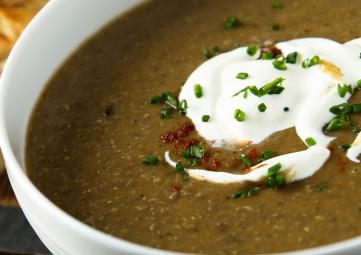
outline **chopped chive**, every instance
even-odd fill
[[[236,77],[236,78],[241,79],[243,80],[248,78],[249,76],[249,74],[248,73],[240,72],[242,73],[238,73]]]
[[[261,57],[262,60],[268,60],[273,59],[273,55],[272,52],[267,51],[263,51],[265,52],[262,52]]]
[[[153,96],[150,101],[152,105],[153,104],[157,104],[160,103],[162,99],[161,98],[161,97],[157,95],[158,96]]]
[[[315,145],[318,143],[311,137],[309,137],[305,139],[306,144],[310,147]]]
[[[107,116],[108,117],[112,115],[113,113],[113,106],[109,104],[105,106],[104,109],[104,113],[103,111],[104,116]]]
[[[266,150],[262,152],[261,157],[261,161],[264,161],[269,159],[273,157],[273,151],[269,150]]]
[[[190,158],[191,156],[189,152],[187,151],[181,151],[180,154],[181,157],[186,158]]]
[[[266,181],[266,183],[268,187],[277,188],[281,187],[285,185],[286,181],[284,174],[281,171],[280,173],[281,167],[282,167],[280,163],[276,163],[278,164],[274,165],[268,169],[268,173]]]
[[[361,60],[361,53],[360,51],[359,57]]]
[[[339,96],[343,98],[347,93],[348,91],[351,95],[353,93],[353,89],[351,84],[342,84],[344,85],[339,84],[338,85],[337,90],[338,88],[338,94],[341,95]]]
[[[234,113],[234,117],[237,121],[241,122],[245,120],[246,115],[245,114],[242,110],[238,109],[236,109]]]
[[[281,170],[281,163],[278,163],[274,165],[268,169],[268,175],[273,175],[277,173]]]
[[[276,10],[279,10],[283,8],[283,4],[279,1],[274,1],[272,4],[272,8]]]
[[[349,124],[349,117],[345,114],[343,114],[339,116],[332,119],[329,123],[326,129],[327,131],[332,132],[333,132],[346,125]]]
[[[194,87],[194,93],[196,97],[197,98],[201,98],[203,94],[202,86],[199,84],[195,84]]]
[[[188,105],[187,100],[184,99],[183,101],[182,99],[179,105],[180,111],[181,114],[185,115],[187,111],[188,107]]]
[[[182,163],[178,162],[176,165],[176,171],[177,173],[181,173],[181,174],[185,173],[185,169]]]
[[[143,157],[142,163],[145,165],[149,165],[147,166],[153,165],[153,166],[158,164],[160,160],[158,157],[154,156],[148,156],[144,158]]]
[[[279,70],[283,70],[281,71],[287,70],[287,67],[285,63],[286,59],[284,58],[279,58],[281,59],[277,59],[272,62],[272,63],[274,67],[275,68]]]
[[[162,119],[172,118],[171,117],[172,113],[173,115],[174,109],[175,108],[169,107],[165,108],[161,109],[161,110],[160,114]]]
[[[341,144],[340,147],[343,151],[347,151],[350,147],[351,149],[351,144]]]
[[[258,110],[261,112],[265,112],[267,108],[267,106],[263,103],[262,103],[258,105]]]
[[[289,110],[289,107],[284,107],[283,111],[284,110],[286,112],[290,111]]]
[[[237,199],[240,198],[247,198],[253,196],[255,196],[257,194],[258,190],[257,188],[251,187],[249,188],[248,188],[244,190],[235,192],[233,195],[233,198]]]
[[[241,154],[239,157],[239,158],[241,162],[241,163],[247,167],[251,167],[252,166],[252,162],[245,154]]]
[[[202,118],[203,123],[204,122],[208,122],[210,118],[210,116],[208,115],[203,115]]]
[[[361,79],[357,81],[357,85],[360,90],[361,88]]]
[[[270,28],[272,32],[273,31],[279,31],[281,29],[281,25],[278,23],[273,23]]]
[[[354,134],[359,134],[361,132],[361,128],[359,128],[355,122],[353,122],[351,123],[352,131]]]
[[[202,159],[204,155],[205,152],[203,148],[199,146],[195,145],[191,145],[189,148],[189,152],[190,156],[191,156],[197,159]]]
[[[168,92],[164,93],[161,96],[162,101],[174,108],[177,108],[178,106],[178,102],[176,98],[172,93]]]
[[[234,16],[231,16],[225,20],[223,24],[224,28],[227,29],[232,29],[237,27],[240,26],[240,22],[238,18]]]
[[[259,89],[254,85],[245,87],[233,95],[232,97],[238,96],[239,94],[244,93],[244,98],[247,98],[248,94],[248,90],[249,91],[256,96],[261,97],[267,94],[271,95],[274,94],[281,94],[284,89],[284,87],[282,87],[282,83],[285,79],[281,77],[274,79],[273,81],[266,84]]]
[[[293,64],[295,64],[297,62],[298,54],[297,52],[291,52],[293,53],[289,53],[286,57],[286,63]]]
[[[352,109],[353,114],[354,113],[361,112],[361,104],[353,104],[351,105]]]
[[[320,57],[316,55],[311,58],[308,58],[302,61],[302,67],[305,68],[309,68],[315,65],[321,64],[320,63]]]
[[[263,96],[267,94],[278,94],[282,92],[284,88],[282,87],[282,83],[285,79],[281,77],[279,77],[274,80],[273,81],[266,84],[259,89],[258,94],[259,97]],[[277,92],[278,93],[273,93],[273,92]],[[283,89],[280,89],[281,88]]]
[[[321,191],[325,189],[326,187],[327,189],[327,183],[324,181],[323,181],[319,182],[319,183],[315,185],[315,189],[318,191]]]
[[[351,112],[352,112],[352,106],[349,104],[347,103],[343,103],[338,105],[332,106],[329,110],[330,112],[336,115],[347,114]]]
[[[219,46],[214,46],[211,50],[205,49],[202,51],[202,55],[208,59],[209,59],[217,55],[221,52],[221,50]]]
[[[248,55],[253,56],[257,53],[258,49],[259,48],[255,45],[251,45],[247,47],[247,51]]]
[[[211,51],[207,50],[209,49],[205,49],[202,51],[202,55],[208,59],[212,58],[214,56]]]

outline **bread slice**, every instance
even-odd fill
[[[21,33],[32,18],[45,4],[48,1],[44,0],[0,0],[0,63],[4,63],[12,47]]]

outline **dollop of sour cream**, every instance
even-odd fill
[[[235,147],[251,143],[256,144],[261,142],[274,133],[288,128],[295,127],[298,137],[309,146],[307,150],[287,154],[272,158],[252,167],[247,174],[237,174],[220,171],[216,172],[199,169],[185,169],[191,177],[216,183],[239,183],[260,182],[266,178],[268,168],[275,164],[280,163],[282,167],[280,171],[285,172],[286,182],[291,182],[304,179],[313,175],[325,162],[330,157],[330,152],[327,146],[335,138],[323,134],[323,127],[336,116],[328,110],[333,106],[347,102],[352,93],[347,93],[341,98],[338,89],[339,85],[350,84],[354,89],[361,76],[361,38],[342,44],[328,39],[318,38],[304,38],[279,43],[275,46],[282,51],[283,57],[297,51],[297,62],[293,64],[286,63],[287,70],[280,70],[274,67],[273,60],[266,60],[260,59],[260,49],[252,57],[247,52],[247,47],[242,47],[226,53],[221,54],[203,63],[191,74],[181,90],[179,100],[187,100],[188,106],[187,115],[193,122],[199,134],[215,147]],[[249,86],[254,85],[258,88],[281,77],[284,79],[281,84],[284,89],[280,94],[268,94],[260,97],[249,92],[245,98],[244,93],[234,96],[239,91]],[[361,151],[361,135],[359,135],[351,146],[347,153],[347,157],[352,161],[359,162],[357,158]],[[313,59],[314,55],[320,58],[319,64],[304,68],[301,63],[304,59]],[[237,121],[234,116],[235,109],[239,109],[245,114],[244,121]],[[201,84],[203,95],[199,98],[195,96],[194,84]],[[168,153],[164,156],[169,165],[175,166]],[[244,79],[237,78],[237,73],[247,73],[248,77]],[[268,108],[262,113],[257,107],[262,103]],[[210,115],[208,123],[202,121],[202,115]],[[312,146],[306,141],[310,139],[316,143]]]

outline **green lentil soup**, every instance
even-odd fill
[[[221,171],[246,173],[251,166],[279,155],[303,150],[318,143],[311,136],[304,142],[298,137],[293,127],[273,134],[259,144],[248,144],[235,148],[214,148],[196,131],[194,123],[185,115],[189,106],[187,102],[177,99],[180,89],[189,76],[200,64],[240,45],[255,45],[256,49],[248,46],[249,55],[255,54],[260,46],[267,45],[269,50],[262,57],[271,59],[277,50],[271,43],[303,37],[322,37],[344,42],[361,36],[361,2],[352,0],[286,1],[257,0],[251,1],[229,0],[225,1],[209,0],[152,0],[140,6],[111,23],[81,46],[63,65],[49,82],[34,110],[28,129],[26,152],[26,163],[28,174],[37,187],[52,201],[71,215],[93,227],[114,236],[145,245],[168,250],[204,254],[253,254],[282,252],[309,248],[345,240],[361,234],[361,166],[347,159],[345,152],[360,131],[361,114],[356,112],[348,115],[347,120],[341,119],[327,133],[338,138],[328,145],[331,155],[324,165],[311,177],[298,182],[287,184],[277,165],[273,165],[265,182],[245,186],[237,184],[219,184],[193,179],[184,171],[188,168],[201,168],[216,172]],[[248,113],[242,109],[235,109],[233,120],[240,123],[247,121]],[[208,95],[201,83],[194,87],[194,97],[201,100]],[[271,110],[270,105],[262,102],[256,105],[255,111],[264,114]],[[355,88],[348,105],[356,104],[361,101],[361,93]],[[165,151],[170,151],[172,158],[178,163],[175,169],[164,160]],[[204,112],[200,118],[201,123],[212,124],[212,113]],[[237,75],[238,81],[247,81],[252,75],[241,70]],[[284,68],[286,59],[272,65],[281,72]],[[297,61],[297,55],[289,55],[286,66]],[[307,68],[319,64],[317,58],[304,64]],[[284,114],[291,113],[293,109],[284,104]],[[339,93],[349,93],[346,85]],[[280,79],[275,86],[282,92]],[[243,99],[244,90],[237,96]]]

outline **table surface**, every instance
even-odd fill
[[[12,190],[6,173],[1,155],[0,156],[0,162],[1,166],[0,171],[0,206],[18,206],[15,196]],[[0,251],[0,255],[15,255],[17,254],[1,253]]]

